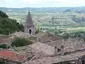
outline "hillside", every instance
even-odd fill
[[[5,13],[1,11],[0,12],[0,34],[3,34],[7,35],[14,32],[23,30],[23,25],[22,25],[15,21],[17,20],[14,19],[9,18],[9,16]]]
[[[5,12],[9,11],[16,12],[20,11],[18,12],[22,11],[21,12],[30,10],[31,11],[36,11],[49,12],[65,12],[74,11],[80,13],[81,13],[85,12],[85,7],[48,7],[36,8],[27,7],[23,8],[10,8],[0,7],[0,10],[7,11]]]
[[[52,32],[57,31],[55,29],[59,30],[63,31],[62,30],[66,32],[75,31],[81,31],[79,30],[83,31],[82,30],[84,31],[85,27],[85,7],[55,7],[41,8],[33,8],[27,7],[29,8],[0,8],[0,10],[2,10],[8,14],[10,18],[18,20],[17,21],[17,22],[24,24],[25,20],[26,22],[26,18],[28,11],[31,11],[32,17],[32,18],[36,27],[42,30],[49,30],[47,31],[54,33]],[[79,29],[80,28],[82,29]]]

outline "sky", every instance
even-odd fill
[[[15,8],[30,7],[35,7],[39,8],[42,7],[74,7],[81,6],[85,6],[85,0],[0,0],[0,7],[4,7]]]

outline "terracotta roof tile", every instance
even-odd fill
[[[13,52],[7,51],[0,51],[0,58],[13,61],[20,62],[24,62],[27,58],[27,57],[23,55],[19,55]]]

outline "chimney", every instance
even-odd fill
[[[61,45],[61,55],[64,55],[64,45]]]
[[[58,51],[57,53],[57,46],[55,46],[54,49],[54,55],[57,55]]]
[[[54,55],[64,55],[64,45],[62,45],[59,47],[55,46],[54,49]]]

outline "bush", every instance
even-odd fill
[[[1,43],[0,48],[6,49],[7,47],[7,45],[6,44],[2,44]]]
[[[3,61],[0,61],[0,64],[7,64]]]
[[[15,45],[15,47],[24,46],[32,44],[32,41],[29,40],[24,38],[16,38],[12,43],[11,45],[14,47]]]
[[[38,34],[40,31],[38,28],[35,33],[36,34]]]

